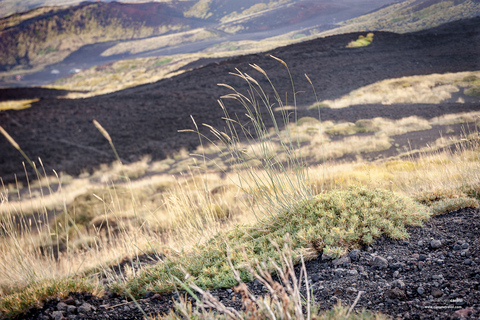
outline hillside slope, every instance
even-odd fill
[[[288,74],[280,63],[268,57],[269,53],[288,62],[296,84],[299,105],[307,105],[316,101],[304,76],[306,72],[312,80],[321,99],[333,99],[348,93],[352,90],[385,79],[413,75],[480,70],[479,46],[480,38],[480,17],[446,25],[444,33],[439,34],[435,31],[409,34],[399,34],[376,32],[374,41],[370,46],[350,49],[345,47],[348,42],[358,37],[359,33],[341,35],[324,38],[276,49],[266,54],[258,54],[234,58],[220,63],[214,63],[169,79],[107,95],[78,100],[66,100],[43,96],[29,109],[0,112],[0,123],[12,136],[32,159],[41,157],[48,170],[53,169],[74,174],[114,160],[114,156],[105,140],[92,124],[92,119],[97,119],[110,133],[121,157],[131,161],[150,153],[154,159],[161,159],[181,148],[193,149],[199,143],[196,134],[176,133],[181,129],[192,128],[191,114],[199,124],[206,123],[223,128],[222,111],[215,100],[230,91],[219,87],[216,83],[227,83],[241,90],[245,89],[243,82],[228,74],[237,68],[262,80],[262,76],[248,65],[257,64],[266,70],[281,96],[287,94],[291,103],[291,87]],[[380,105],[346,108],[339,113],[334,110],[324,109],[322,120],[351,121],[379,116],[395,119],[402,116],[415,115],[426,117],[438,116],[442,114],[480,109],[480,103],[447,103],[438,105],[413,106],[403,105]],[[14,174],[22,175],[22,157],[5,139],[0,138],[0,176],[5,180],[14,181]],[[228,104],[230,115],[237,114],[240,121],[248,122],[240,105]],[[301,111],[299,115],[318,116],[317,111]],[[20,89],[17,94],[23,96]]]
[[[406,0],[382,8],[365,15],[340,23],[339,27],[333,30],[325,32],[325,35],[329,35],[364,30],[375,30],[390,31],[400,33],[413,32],[432,28],[443,24],[461,19],[471,18],[480,15],[480,0],[455,0],[451,1],[447,0]]]
[[[92,3],[86,2],[77,6],[66,8],[37,9],[32,12],[23,13],[19,18],[12,17],[0,19],[0,72],[19,66],[30,68],[60,61],[79,48],[87,44],[105,42],[115,40],[135,39],[164,34],[171,32],[187,30],[202,25],[198,21],[184,18],[180,5],[173,6],[168,3],[144,3],[140,4],[106,3]],[[11,19],[17,19],[19,23],[12,25]],[[26,15],[27,19],[21,18]]]

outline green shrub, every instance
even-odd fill
[[[478,189],[471,187],[464,187],[460,189],[465,190],[465,193],[456,189],[438,189],[431,191],[421,193],[415,196],[415,201],[430,207],[433,215],[439,215],[444,214],[461,209],[469,207],[473,207],[477,208],[480,207],[479,201],[473,197],[478,197]]]
[[[305,124],[319,124],[320,122],[317,118],[311,117],[303,117],[297,120],[297,126],[301,126]]]
[[[479,86],[475,86],[475,87],[470,88],[466,90],[465,89],[465,94],[471,96],[476,97],[480,97],[480,88]]]
[[[430,206],[436,202],[444,200],[457,198],[466,196],[464,193],[458,190],[450,189],[434,189],[436,190],[422,192],[414,196],[414,200],[424,205]]]
[[[464,82],[473,82],[480,81],[480,77],[479,79],[478,77],[474,75],[470,75],[465,77],[462,79]]]
[[[362,119],[356,121],[355,125],[357,128],[356,130],[358,133],[373,132],[379,131],[380,129],[374,121],[369,119]]]
[[[341,123],[337,124],[332,127],[325,130],[325,133],[332,135],[351,135],[357,133],[357,128],[353,123],[347,122],[345,123]]]
[[[347,48],[363,47],[366,46],[370,45],[373,40],[374,34],[372,33],[368,33],[367,36],[359,35],[358,39],[350,42],[347,46]]]
[[[480,206],[479,201],[475,199],[467,197],[461,197],[457,198],[454,198],[441,200],[432,204],[431,207],[434,216],[439,215],[446,214],[450,212],[470,207],[475,208],[479,208]]]
[[[291,235],[291,243],[294,261],[298,262],[302,254],[306,259],[315,257],[323,252],[344,251],[350,248],[357,247],[365,243],[371,243],[375,238],[384,234],[396,239],[407,238],[406,225],[419,225],[430,216],[427,208],[410,199],[385,190],[369,190],[363,187],[354,186],[345,191],[333,191],[319,195],[301,203],[294,208],[266,218],[251,226],[240,226],[227,233],[221,233],[203,245],[199,246],[189,253],[183,252],[179,255],[166,257],[163,263],[145,269],[139,274],[124,282],[120,281],[115,283],[111,287],[113,291],[127,295],[131,294],[136,297],[142,297],[146,291],[167,292],[174,289],[174,277],[184,282],[186,271],[194,283],[203,288],[231,287],[237,284],[226,258],[228,251],[233,264],[239,271],[243,281],[251,281],[251,276],[246,269],[242,267],[245,263],[245,255],[249,261],[268,261],[272,260],[278,263],[278,252],[271,243],[276,242],[281,248],[285,243],[285,237],[287,233]]]
[[[37,306],[48,299],[58,298],[61,299],[66,297],[71,292],[100,292],[100,288],[97,286],[80,279],[62,279],[58,280],[46,280],[42,283],[35,283],[34,285],[20,289],[13,293],[0,299],[0,316],[7,318],[14,318],[31,308]]]

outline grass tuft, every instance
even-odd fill
[[[67,297],[70,292],[91,292],[99,295],[102,291],[100,286],[81,279],[58,279],[56,280],[46,280],[42,282],[38,282],[31,286],[17,290],[13,293],[1,298],[0,301],[0,317],[5,318],[13,318],[27,311],[31,308],[41,306],[44,302],[55,298],[60,299]]]

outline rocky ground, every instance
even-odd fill
[[[363,292],[355,310],[365,309],[386,314],[394,318],[411,319],[480,319],[480,210],[468,208],[432,218],[421,227],[409,227],[410,238],[402,241],[382,237],[370,246],[365,247],[360,250],[352,250],[347,256],[333,261],[319,258],[306,262],[306,268],[315,299],[324,310],[333,307],[339,299],[344,304],[351,305],[361,290]],[[20,319],[142,319],[143,315],[139,307],[147,314],[152,315],[167,313],[172,309],[174,299],[178,299],[177,294],[156,294],[150,291],[138,304],[107,292],[104,297],[96,297],[89,294],[73,293],[65,300],[48,302],[40,309],[34,309]],[[241,298],[230,288],[209,291],[227,306],[241,309]],[[267,293],[259,282],[248,283],[249,289],[257,296]],[[152,263],[146,256],[143,263]]]

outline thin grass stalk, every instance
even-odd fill
[[[265,176],[271,185],[276,187],[272,188],[273,199],[265,192],[261,191],[264,195],[266,199],[270,198],[269,205],[276,204],[276,208],[289,209],[291,205],[291,196],[287,196],[284,190],[282,190],[283,186],[287,186],[292,190],[294,197],[311,197],[311,193],[308,191],[308,173],[305,173],[305,163],[297,156],[293,150],[292,140],[290,139],[287,146],[281,136],[278,124],[269,101],[268,97],[261,86],[252,78],[238,70],[235,75],[245,80],[249,87],[248,93],[251,98],[246,98],[229,86],[223,85],[234,90],[235,93],[225,97],[236,99],[247,111],[247,117],[251,120],[255,132],[255,136],[242,125],[240,125],[243,134],[247,139],[247,141],[259,141],[261,154],[259,155],[253,149],[254,158],[261,158],[264,164]],[[261,100],[271,118],[276,134],[280,138],[280,142],[287,155],[287,165],[295,174],[296,181],[295,183],[289,178],[290,169],[285,168],[282,163],[267,155],[274,152],[271,150],[272,140],[268,137],[267,130],[262,118],[257,95]],[[238,144],[240,140],[239,135],[234,125],[235,121],[226,121],[230,138],[227,146],[230,152],[237,163],[248,169],[247,163],[245,160],[245,153],[238,148]],[[238,175],[242,190],[248,190],[242,185],[245,181],[250,189],[255,188],[261,190],[265,180],[261,177],[253,170],[246,170]],[[279,104],[283,104],[271,81],[263,70],[263,69],[253,64],[252,67],[264,74],[272,87]],[[225,113],[225,119],[231,119],[223,103],[219,102]],[[244,174],[246,174],[255,185],[252,186],[248,184]],[[288,131],[288,116],[284,115],[284,121]],[[279,174],[274,172],[278,170],[285,176],[281,179]],[[306,193],[300,191],[307,191]]]

